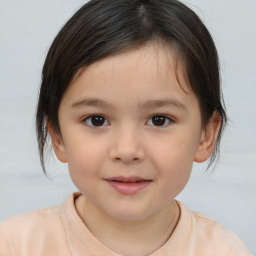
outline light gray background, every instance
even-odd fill
[[[53,159],[49,165],[49,180],[44,176],[40,168],[34,129],[34,116],[41,69],[48,47],[59,29],[72,13],[86,1],[78,0],[46,0],[42,1],[28,0],[0,0],[0,172],[0,220],[12,215],[37,208],[59,203],[65,199],[72,191],[76,190],[70,182],[66,167],[56,163]],[[189,0],[185,2],[195,10],[207,25],[215,40],[220,56],[224,94],[231,123],[226,131],[222,146],[222,156],[219,164],[213,174],[204,174],[205,165],[196,165],[189,183],[178,199],[186,203],[191,209],[199,211],[215,219],[239,235],[252,252],[256,254],[256,120],[256,60],[256,0]]]

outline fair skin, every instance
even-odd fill
[[[70,175],[74,183],[82,194],[76,201],[76,208],[81,218],[97,239],[112,250],[125,255],[148,255],[163,245],[168,239],[174,230],[179,218],[179,208],[174,199],[184,188],[189,178],[194,161],[201,162],[206,160],[211,154],[215,143],[220,122],[218,115],[214,114],[206,127],[202,129],[200,110],[198,101],[191,89],[186,83],[181,68],[176,69],[175,53],[173,49],[153,44],[149,44],[140,48],[127,51],[117,55],[108,57],[93,64],[79,72],[65,93],[60,104],[59,115],[61,134],[56,134],[48,122],[48,127],[52,140],[54,150],[59,160],[68,163]],[[177,74],[180,84],[177,80]]]

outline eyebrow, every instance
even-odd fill
[[[172,107],[183,110],[187,110],[187,107],[181,102],[175,99],[163,99],[159,100],[149,100],[140,104],[139,103],[139,108],[144,108],[144,109],[148,108],[167,107],[169,106]],[[99,107],[108,108],[117,109],[117,106],[103,100],[99,99],[95,99],[91,98],[93,99],[85,99],[75,102],[70,106],[73,108],[77,108],[89,106],[95,107]]]
[[[116,109],[117,107],[112,104],[107,102],[103,100],[97,99],[84,99],[73,103],[71,106],[73,108],[78,108],[87,106],[100,107],[108,108],[112,108]]]
[[[159,100],[151,100],[147,101],[140,106],[143,108],[150,108],[165,107],[169,107],[167,106],[178,108],[176,109],[180,109],[187,110],[187,107],[181,102],[175,99],[163,99]]]

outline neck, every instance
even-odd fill
[[[155,251],[163,245],[169,238],[173,232],[177,224],[179,217],[179,207],[174,200],[163,209],[155,214],[144,219],[143,220],[129,221],[118,220],[113,218],[104,212],[103,212],[93,204],[82,196],[80,196],[76,202],[77,211],[85,224],[94,236],[103,244],[107,247],[116,252],[125,255],[131,255],[135,256],[140,255],[147,255]]]

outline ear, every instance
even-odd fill
[[[47,128],[51,138],[52,144],[53,149],[57,158],[62,162],[65,163],[67,162],[66,152],[65,147],[63,141],[61,137],[61,135],[57,134],[54,130],[50,122],[48,120],[47,122]]]
[[[214,148],[217,139],[221,121],[220,114],[215,111],[209,121],[206,127],[202,132],[201,138],[194,159],[195,162],[203,162],[207,160],[210,156]]]

